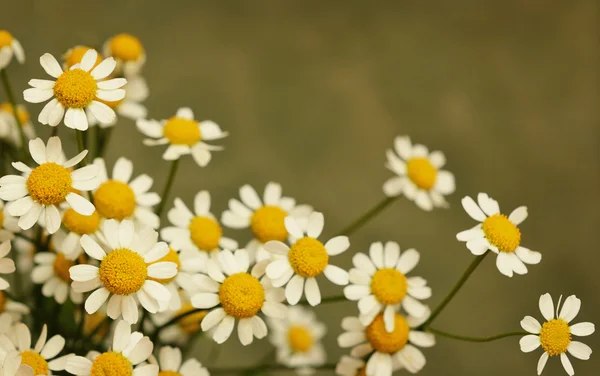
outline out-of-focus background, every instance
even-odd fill
[[[415,247],[423,254],[416,273],[428,279],[435,293],[428,303],[437,305],[473,257],[454,234],[475,224],[460,207],[460,198],[483,191],[497,199],[505,213],[520,205],[528,205],[530,216],[521,227],[525,246],[543,252],[542,264],[530,268],[529,274],[509,279],[499,274],[490,256],[436,322],[435,327],[467,335],[482,336],[519,329],[519,322],[525,314],[540,318],[537,302],[542,293],[577,295],[584,303],[577,320],[600,323],[599,280],[600,176],[598,107],[598,10],[596,1],[507,0],[490,2],[470,0],[424,2],[406,1],[251,1],[104,1],[100,2],[8,0],[3,2],[0,27],[11,31],[23,44],[29,62],[24,66],[8,68],[14,86],[21,92],[30,78],[46,78],[37,60],[46,51],[58,56],[76,44],[100,46],[106,38],[123,31],[135,34],[143,41],[148,57],[144,73],[152,91],[147,103],[152,118],[168,118],[181,106],[191,106],[199,118],[216,120],[230,134],[207,168],[199,168],[189,157],[184,160],[173,191],[188,202],[199,189],[211,190],[214,213],[221,213],[240,186],[248,182],[261,190],[268,181],[281,182],[285,193],[324,212],[328,237],[382,199],[382,184],[392,174],[384,168],[385,152],[397,135],[410,135],[414,141],[446,152],[448,169],[456,175],[457,192],[449,198],[452,208],[425,213],[403,198],[351,238],[352,250],[332,261],[348,269],[353,252],[364,251],[373,240],[395,240],[404,248]],[[485,344],[462,343],[440,338],[436,347],[424,350],[428,361],[421,375],[534,375],[540,352],[521,354],[516,337]],[[148,173],[156,178],[155,191],[161,191],[169,164],[161,159],[163,147],[147,148],[132,122],[124,120],[118,126],[108,152],[109,165],[122,155],[135,161],[135,173]],[[213,343],[206,339],[196,356],[209,366],[252,365],[270,346],[265,339],[245,349],[232,337],[218,357],[207,360]],[[321,306],[316,311],[330,329],[325,341],[331,363],[348,351],[337,348],[340,318],[358,312],[354,303]],[[590,361],[572,360],[578,375],[594,375],[599,368],[600,337],[598,333],[582,340],[595,350]],[[558,358],[551,358],[544,375],[564,375]],[[323,281],[323,296],[341,294],[341,289]],[[246,241],[248,232],[228,230],[227,234]],[[36,118],[42,106],[28,105]]]

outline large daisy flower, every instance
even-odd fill
[[[8,211],[7,207],[4,203],[4,201],[0,200],[0,243],[5,241],[14,239],[14,233],[18,232],[20,231],[17,223],[17,219],[10,215]]]
[[[176,160],[184,155],[191,154],[193,158],[199,166],[204,167],[211,161],[211,151],[223,150],[221,146],[210,145],[204,142],[221,139],[227,136],[228,132],[223,132],[219,126],[213,121],[199,121],[194,120],[194,114],[190,108],[179,108],[175,116],[163,121],[140,119],[136,122],[138,128],[142,133],[151,138],[144,140],[144,144],[149,146],[170,144],[163,155],[164,160]]]
[[[194,198],[194,212],[191,211],[179,197],[174,200],[174,207],[168,211],[168,216],[169,220],[174,226],[170,227],[166,227],[161,230],[161,237],[170,243],[173,247],[197,253],[202,258],[201,262],[203,266],[206,265],[209,253],[215,257],[220,248],[233,250],[237,249],[237,242],[230,238],[224,237],[222,227],[214,216],[210,211],[211,201],[210,195],[208,191],[199,191]]]
[[[10,274],[15,272],[16,268],[15,264],[13,260],[6,257],[11,250],[11,244],[10,239],[0,243],[0,274]],[[6,290],[11,285],[4,278],[0,277],[0,290]]]
[[[97,120],[103,123],[111,123],[116,116],[114,111],[102,101],[114,102],[124,98],[126,92],[121,88],[128,82],[123,78],[106,79],[114,70],[116,63],[113,58],[107,58],[95,67],[98,55],[95,50],[89,49],[84,55],[80,64],[73,65],[69,70],[63,72],[59,63],[51,54],[46,53],[40,58],[40,62],[45,71],[57,80],[49,80],[33,79],[28,82],[32,87],[24,91],[24,99],[31,103],[42,103],[53,97],[55,97],[44,106],[38,117],[39,122],[46,125],[57,126],[64,116],[64,122],[67,127],[80,130],[88,130],[88,122],[84,109],[88,108]]]
[[[446,163],[445,155],[439,151],[428,152],[428,148],[420,144],[412,145],[410,138],[406,136],[398,136],[394,141],[394,150],[388,150],[386,167],[398,175],[386,181],[382,188],[387,197],[394,197],[402,194],[409,199],[414,201],[421,209],[429,211],[436,207],[448,207],[447,203],[443,196],[453,193],[455,189],[455,182],[453,174],[441,169]]]
[[[87,155],[87,149],[66,162],[62,162],[62,146],[59,137],[51,137],[46,146],[40,138],[28,142],[32,159],[40,165],[33,169],[21,162],[12,163],[14,167],[25,175],[8,175],[0,178],[0,199],[8,201],[14,201],[9,207],[9,212],[12,216],[20,217],[18,224],[21,229],[26,230],[32,228],[43,216],[46,229],[51,235],[58,230],[61,224],[61,218],[58,208],[65,201],[77,212],[84,215],[91,215],[94,211],[94,205],[75,191],[88,191],[97,187],[99,183],[97,176],[99,169],[95,166],[88,166],[72,171],[72,167],[78,164]]]
[[[229,209],[222,214],[221,222],[226,226],[235,229],[250,228],[254,238],[246,247],[251,256],[258,261],[262,261],[271,257],[270,253],[264,249],[264,244],[270,241],[287,241],[289,234],[284,222],[284,217],[291,216],[299,220],[307,218],[312,211],[312,207],[305,205],[296,205],[295,199],[282,196],[282,189],[280,184],[270,181],[265,188],[262,200],[254,188],[247,184],[241,187],[239,191],[241,200],[229,199]]]
[[[312,212],[308,219],[306,231],[301,228],[293,217],[286,217],[284,221],[286,230],[295,240],[290,247],[280,241],[270,241],[265,244],[265,249],[278,257],[266,267],[266,275],[271,279],[274,286],[279,287],[286,285],[285,294],[288,303],[294,305],[298,303],[304,291],[310,305],[315,306],[321,302],[321,294],[315,277],[322,274],[336,285],[345,286],[349,280],[348,272],[336,266],[329,264],[329,257],[341,254],[349,248],[350,244],[347,236],[337,236],[331,239],[324,244],[317,239],[321,234],[324,226],[324,215],[319,212]]]
[[[0,349],[0,376],[35,376],[31,367],[26,364],[22,364],[22,358],[21,354],[17,350],[8,352],[4,350]]]
[[[355,254],[353,258],[354,268],[350,270],[349,275],[351,284],[344,289],[344,294],[348,300],[358,300],[358,306],[361,313],[360,318],[363,325],[369,325],[379,313],[383,312],[386,330],[391,333],[394,329],[394,314],[402,306],[410,316],[421,317],[426,313],[427,307],[421,303],[419,299],[428,299],[431,295],[431,288],[427,286],[427,281],[421,277],[409,277],[405,276],[417,265],[420,257],[418,252],[412,248],[400,253],[400,246],[394,242],[387,242],[384,246],[380,241],[370,245],[370,257],[362,253]]]
[[[12,105],[9,103],[2,103],[0,106],[0,139],[6,139],[10,142],[19,147],[21,146],[22,142],[18,124],[15,118],[15,112]],[[19,119],[19,122],[26,137],[30,140],[36,138],[36,133],[28,112],[23,105],[17,105],[16,115]]]
[[[94,202],[96,209],[101,217],[121,221],[124,219],[132,219],[137,223],[157,229],[159,226],[159,218],[153,211],[152,207],[160,202],[160,198],[158,194],[153,192],[148,192],[153,183],[153,179],[145,174],[140,175],[132,180],[133,166],[133,162],[121,156],[116,162],[112,171],[112,179],[109,179],[105,163],[102,158],[95,158],[94,163],[99,169],[99,176],[101,183],[94,192]]]
[[[113,319],[117,319],[122,315],[124,320],[130,323],[136,323],[138,319],[138,308],[136,297],[147,312],[154,313],[159,311],[160,301],[169,301],[171,297],[168,289],[154,279],[164,279],[174,277],[177,273],[177,265],[172,262],[155,262],[167,254],[169,249],[166,243],[157,241],[158,234],[150,228],[143,228],[136,232],[132,221],[125,220],[120,223],[114,220],[106,220],[103,225],[102,235],[106,242],[107,251],[88,235],[84,235],[81,239],[81,244],[87,255],[101,263],[99,267],[87,264],[76,265],[70,268],[70,276],[73,281],[72,286],[73,290],[82,293],[95,290],[86,300],[85,307],[87,313],[91,314],[97,311],[107,300],[112,293],[107,306],[107,315]]]
[[[462,198],[463,207],[470,217],[481,223],[471,229],[463,231],[457,234],[457,239],[466,243],[467,248],[475,255],[481,255],[490,250],[498,255],[496,261],[497,268],[503,274],[509,277],[513,277],[513,272],[521,275],[526,274],[528,270],[525,264],[538,264],[542,257],[540,253],[521,246],[521,233],[518,227],[528,216],[527,207],[521,206],[512,211],[508,217],[500,212],[499,203],[484,193],[479,193],[477,198],[478,204],[469,196]]]
[[[5,69],[11,62],[13,55],[21,65],[25,62],[25,55],[22,46],[18,40],[14,38],[12,34],[6,30],[0,30],[0,70]]]
[[[342,328],[346,331],[338,337],[339,347],[346,348],[352,347],[351,356],[358,358],[368,358],[365,371],[367,376],[390,376],[395,368],[401,366],[411,373],[417,373],[425,366],[426,360],[422,352],[415,346],[424,347],[432,347],[435,343],[435,338],[432,334],[412,329],[425,321],[427,315],[423,318],[417,319],[410,316],[406,317],[394,312],[394,331],[388,332],[385,327],[383,314],[379,314],[371,324],[365,327],[357,317],[347,317],[342,320]]]
[[[103,375],[126,376],[158,376],[159,369],[157,365],[143,363],[151,356],[154,346],[150,339],[139,332],[131,332],[131,326],[127,322],[120,320],[115,327],[111,350],[103,353],[90,352],[87,357],[77,356],[71,356],[68,360],[66,366],[66,371],[73,375],[80,376],[96,376]]]
[[[108,39],[103,46],[103,52],[104,56],[112,56],[117,62],[117,73],[127,77],[134,76],[139,74],[146,60],[146,56],[144,48],[139,39],[132,35],[126,33],[122,33]]]
[[[530,316],[526,316],[521,322],[522,328],[532,334],[521,337],[520,344],[521,350],[526,353],[534,351],[541,346],[544,351],[538,362],[537,373],[541,374],[549,357],[559,356],[564,369],[570,376],[574,375],[574,370],[566,352],[578,359],[588,360],[592,352],[591,348],[583,343],[572,340],[572,335],[579,336],[588,336],[594,333],[595,325],[590,322],[585,322],[569,325],[572,320],[577,316],[581,307],[581,300],[574,295],[567,297],[559,313],[560,298],[555,310],[551,295],[547,293],[540,297],[539,308],[546,322],[542,323]]]
[[[247,272],[250,266],[249,257],[247,251],[241,249],[236,251],[224,250],[218,254],[218,262],[209,259],[207,267],[208,276],[200,274],[195,277],[201,292],[192,296],[191,301],[194,307],[202,309],[212,309],[202,321],[201,327],[203,331],[207,331],[217,326],[212,338],[220,344],[226,341],[232,333],[236,319],[239,320],[238,327],[238,336],[242,345],[247,345],[253,342],[254,337],[261,339],[267,335],[267,327],[263,319],[258,316],[259,310],[268,317],[277,318],[284,318],[287,312],[287,307],[280,302],[284,299],[283,291],[277,288],[273,288],[267,280],[259,280],[262,276],[260,272],[262,268],[255,266],[251,274]]]
[[[185,376],[209,376],[209,372],[198,360],[191,358],[182,363],[182,354],[180,349],[166,346],[159,349],[159,357],[157,361],[154,357],[150,357],[150,364],[159,364],[159,369],[160,375]]]

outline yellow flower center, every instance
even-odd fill
[[[65,201],[67,194],[71,191],[72,181],[69,170],[55,163],[44,163],[31,172],[27,180],[27,185],[28,191],[32,199],[43,205],[57,205]]]
[[[0,30],[0,48],[7,47],[5,46],[10,46],[14,38],[13,38],[12,34],[5,30]]]
[[[134,192],[128,184],[114,180],[108,180],[99,186],[97,190],[94,194],[94,204],[100,215],[106,218],[115,219],[120,221],[124,219],[132,216],[136,207],[136,198]]]
[[[110,40],[110,47],[112,56],[118,59],[125,61],[134,61],[139,59],[143,55],[144,51],[143,47],[140,41],[135,37],[129,34],[123,33],[117,35]]]
[[[407,284],[405,275],[393,268],[385,268],[377,271],[374,275],[371,282],[371,290],[380,303],[387,305],[393,305],[399,303],[406,296],[407,290]]]
[[[70,277],[69,268],[76,264],[74,262],[66,258],[63,253],[58,252],[56,255],[53,267],[55,275],[64,281],[70,284],[72,281]]]
[[[521,233],[518,227],[514,224],[503,214],[496,214],[489,217],[484,221],[482,226],[485,236],[488,241],[499,249],[499,251],[506,252],[514,252],[520,243],[521,237]]]
[[[133,367],[130,361],[126,357],[119,353],[113,352],[107,352],[98,356],[93,362],[90,372],[90,376],[131,376],[133,373]]]
[[[314,277],[322,273],[325,268],[328,264],[329,257],[323,244],[319,240],[308,237],[303,237],[295,242],[292,246],[288,254],[289,262],[296,274],[306,278],[310,277]]]
[[[22,106],[17,105],[17,115],[22,126],[28,123],[30,119],[30,116],[26,109]],[[0,105],[0,111],[4,111],[9,113],[14,116],[14,111],[12,105],[9,103],[3,103],[1,104]]]
[[[417,157],[409,160],[407,164],[407,172],[408,176],[415,185],[420,188],[426,190],[430,190],[434,185],[436,181],[437,170],[431,163],[427,158]]]
[[[204,216],[195,216],[189,224],[189,229],[192,241],[200,250],[209,252],[218,247],[223,232],[221,227],[215,219]]]
[[[158,376],[181,376],[183,375],[178,372],[172,371],[160,371],[158,374]]]
[[[263,206],[254,212],[251,218],[251,230],[256,238],[263,243],[273,240],[284,241],[288,238],[288,233],[285,227],[284,220],[287,214],[284,210],[276,206]]]
[[[0,313],[3,313],[5,310],[5,308],[7,300],[5,295],[0,289]]]
[[[138,291],[141,289],[147,277],[147,266],[142,257],[137,253],[126,248],[122,248],[111,251],[101,262],[99,272],[100,279],[105,288],[112,293],[119,295],[129,295]]]
[[[81,61],[86,52],[92,48],[85,46],[77,46],[68,51],[68,54],[64,58],[68,68],[72,67],[73,65],[81,63]],[[94,68],[103,60],[98,53],[96,61],[93,67]]]
[[[310,350],[313,344],[313,337],[309,330],[304,327],[300,326],[291,326],[288,331],[288,338],[291,349],[295,352],[306,352]]]
[[[226,278],[220,287],[219,294],[220,301],[223,308],[227,314],[239,319],[252,317],[257,314],[262,307],[265,300],[265,291],[258,279],[247,273],[237,273]]]
[[[373,348],[377,351],[384,353],[392,354],[402,349],[407,343],[410,329],[406,320],[404,317],[397,313],[395,315],[395,321],[394,332],[386,332],[383,315],[381,312],[366,329],[366,335],[367,339]]]
[[[56,98],[64,107],[71,108],[83,108],[89,105],[94,100],[97,90],[97,83],[91,74],[81,69],[74,69],[63,72],[56,80],[54,88],[54,94]]]
[[[35,376],[42,375],[49,375],[49,369],[48,364],[44,358],[39,354],[30,350],[21,352],[22,359],[22,363],[30,366],[33,370]]]
[[[153,264],[161,262],[171,262],[175,263],[177,267],[177,271],[179,271],[181,266],[181,263],[179,255],[176,251],[171,248],[170,248],[168,253],[165,256],[158,260],[150,264]],[[161,279],[149,278],[155,281],[163,284],[167,284],[174,280],[176,278],[177,274],[176,275],[170,278]]]
[[[100,222],[100,217],[97,211],[94,211],[91,215],[87,216],[78,213],[71,208],[66,210],[63,216],[62,222],[65,227],[70,231],[75,233],[79,235],[89,234],[93,234],[98,230]]]
[[[571,334],[569,326],[567,322],[561,319],[554,319],[543,324],[539,335],[542,348],[551,356],[559,355],[566,352],[567,348],[571,341]]]
[[[208,311],[204,310],[199,312],[188,315],[178,321],[178,323],[183,331],[188,334],[192,334],[196,332],[200,329],[202,319],[207,315]],[[190,302],[185,302],[176,314],[178,316],[196,309],[192,306]]]
[[[197,121],[178,117],[172,117],[166,121],[163,131],[164,136],[169,140],[171,144],[186,145],[190,146],[194,145],[201,140],[201,133]]]

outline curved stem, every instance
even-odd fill
[[[155,213],[160,217],[161,214],[165,206],[173,183],[175,179],[174,180],[178,167],[179,163],[179,159],[177,159],[172,161],[171,165],[165,186],[163,192],[161,196],[161,200],[158,205]]]
[[[485,342],[491,342],[496,340],[514,336],[522,336],[530,334],[524,331],[519,331],[503,333],[491,336],[485,337],[474,337],[458,335],[449,333],[442,331],[429,327],[426,331],[434,334],[452,339],[461,341],[482,343]]]
[[[0,74],[8,101],[12,108],[14,117],[18,127],[21,140],[22,144],[23,162],[27,162],[28,158],[27,149],[27,138],[25,134],[23,129],[23,125],[20,120],[18,115],[18,111],[14,95],[13,94],[11,85],[9,81],[6,67],[5,69],[0,70]]]
[[[369,210],[349,225],[342,230],[338,235],[344,235],[348,236],[358,230],[397,199],[399,197],[386,197],[375,206]]]

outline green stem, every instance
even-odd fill
[[[387,197],[380,201],[377,205],[370,209],[360,217],[342,230],[339,234],[348,236],[358,230],[397,199],[399,197]]]
[[[28,158],[27,149],[27,138],[25,134],[23,129],[23,125],[20,120],[18,115],[18,111],[15,99],[10,82],[9,81],[7,73],[7,68],[0,70],[0,74],[8,101],[11,106],[13,111],[13,115],[18,126],[22,144],[23,162],[27,162]]]
[[[476,257],[471,263],[446,297],[442,301],[433,311],[430,316],[423,324],[419,326],[419,329],[423,330],[427,328],[436,318],[443,310],[461,288],[470,276],[483,260],[490,251],[486,251],[485,253]]]
[[[104,154],[114,127],[110,127],[101,129],[98,124],[95,128],[96,128],[96,146],[97,144],[96,157],[102,158]]]
[[[180,320],[186,317],[206,310],[202,309],[199,309],[197,308],[180,314],[174,317],[165,323],[161,325],[156,327],[155,331],[149,336],[151,339],[153,343],[156,338],[158,338],[159,333],[165,328],[177,323]]]
[[[35,244],[35,240],[23,234],[19,233],[14,233],[15,236],[19,238],[23,239],[33,244]]]
[[[172,161],[167,179],[161,196],[161,200],[158,205],[155,213],[160,217],[168,199],[169,194],[175,179],[174,179],[177,171],[179,163],[179,159],[177,159]]]
[[[335,303],[333,302],[347,301],[347,300],[344,295],[340,295],[338,296],[334,296],[322,298],[321,303],[319,304]],[[309,305],[309,303],[305,298],[298,303],[300,305]]]
[[[461,341],[482,343],[485,342],[491,342],[496,340],[514,336],[522,336],[530,334],[524,331],[519,331],[503,333],[491,336],[485,337],[474,337],[458,335],[449,333],[442,331],[430,327],[425,330],[436,335],[452,339]]]
[[[84,131],[76,130],[76,134],[78,149],[79,154],[85,150],[84,139]],[[81,162],[84,167],[88,164],[87,161],[87,155],[85,156]]]

